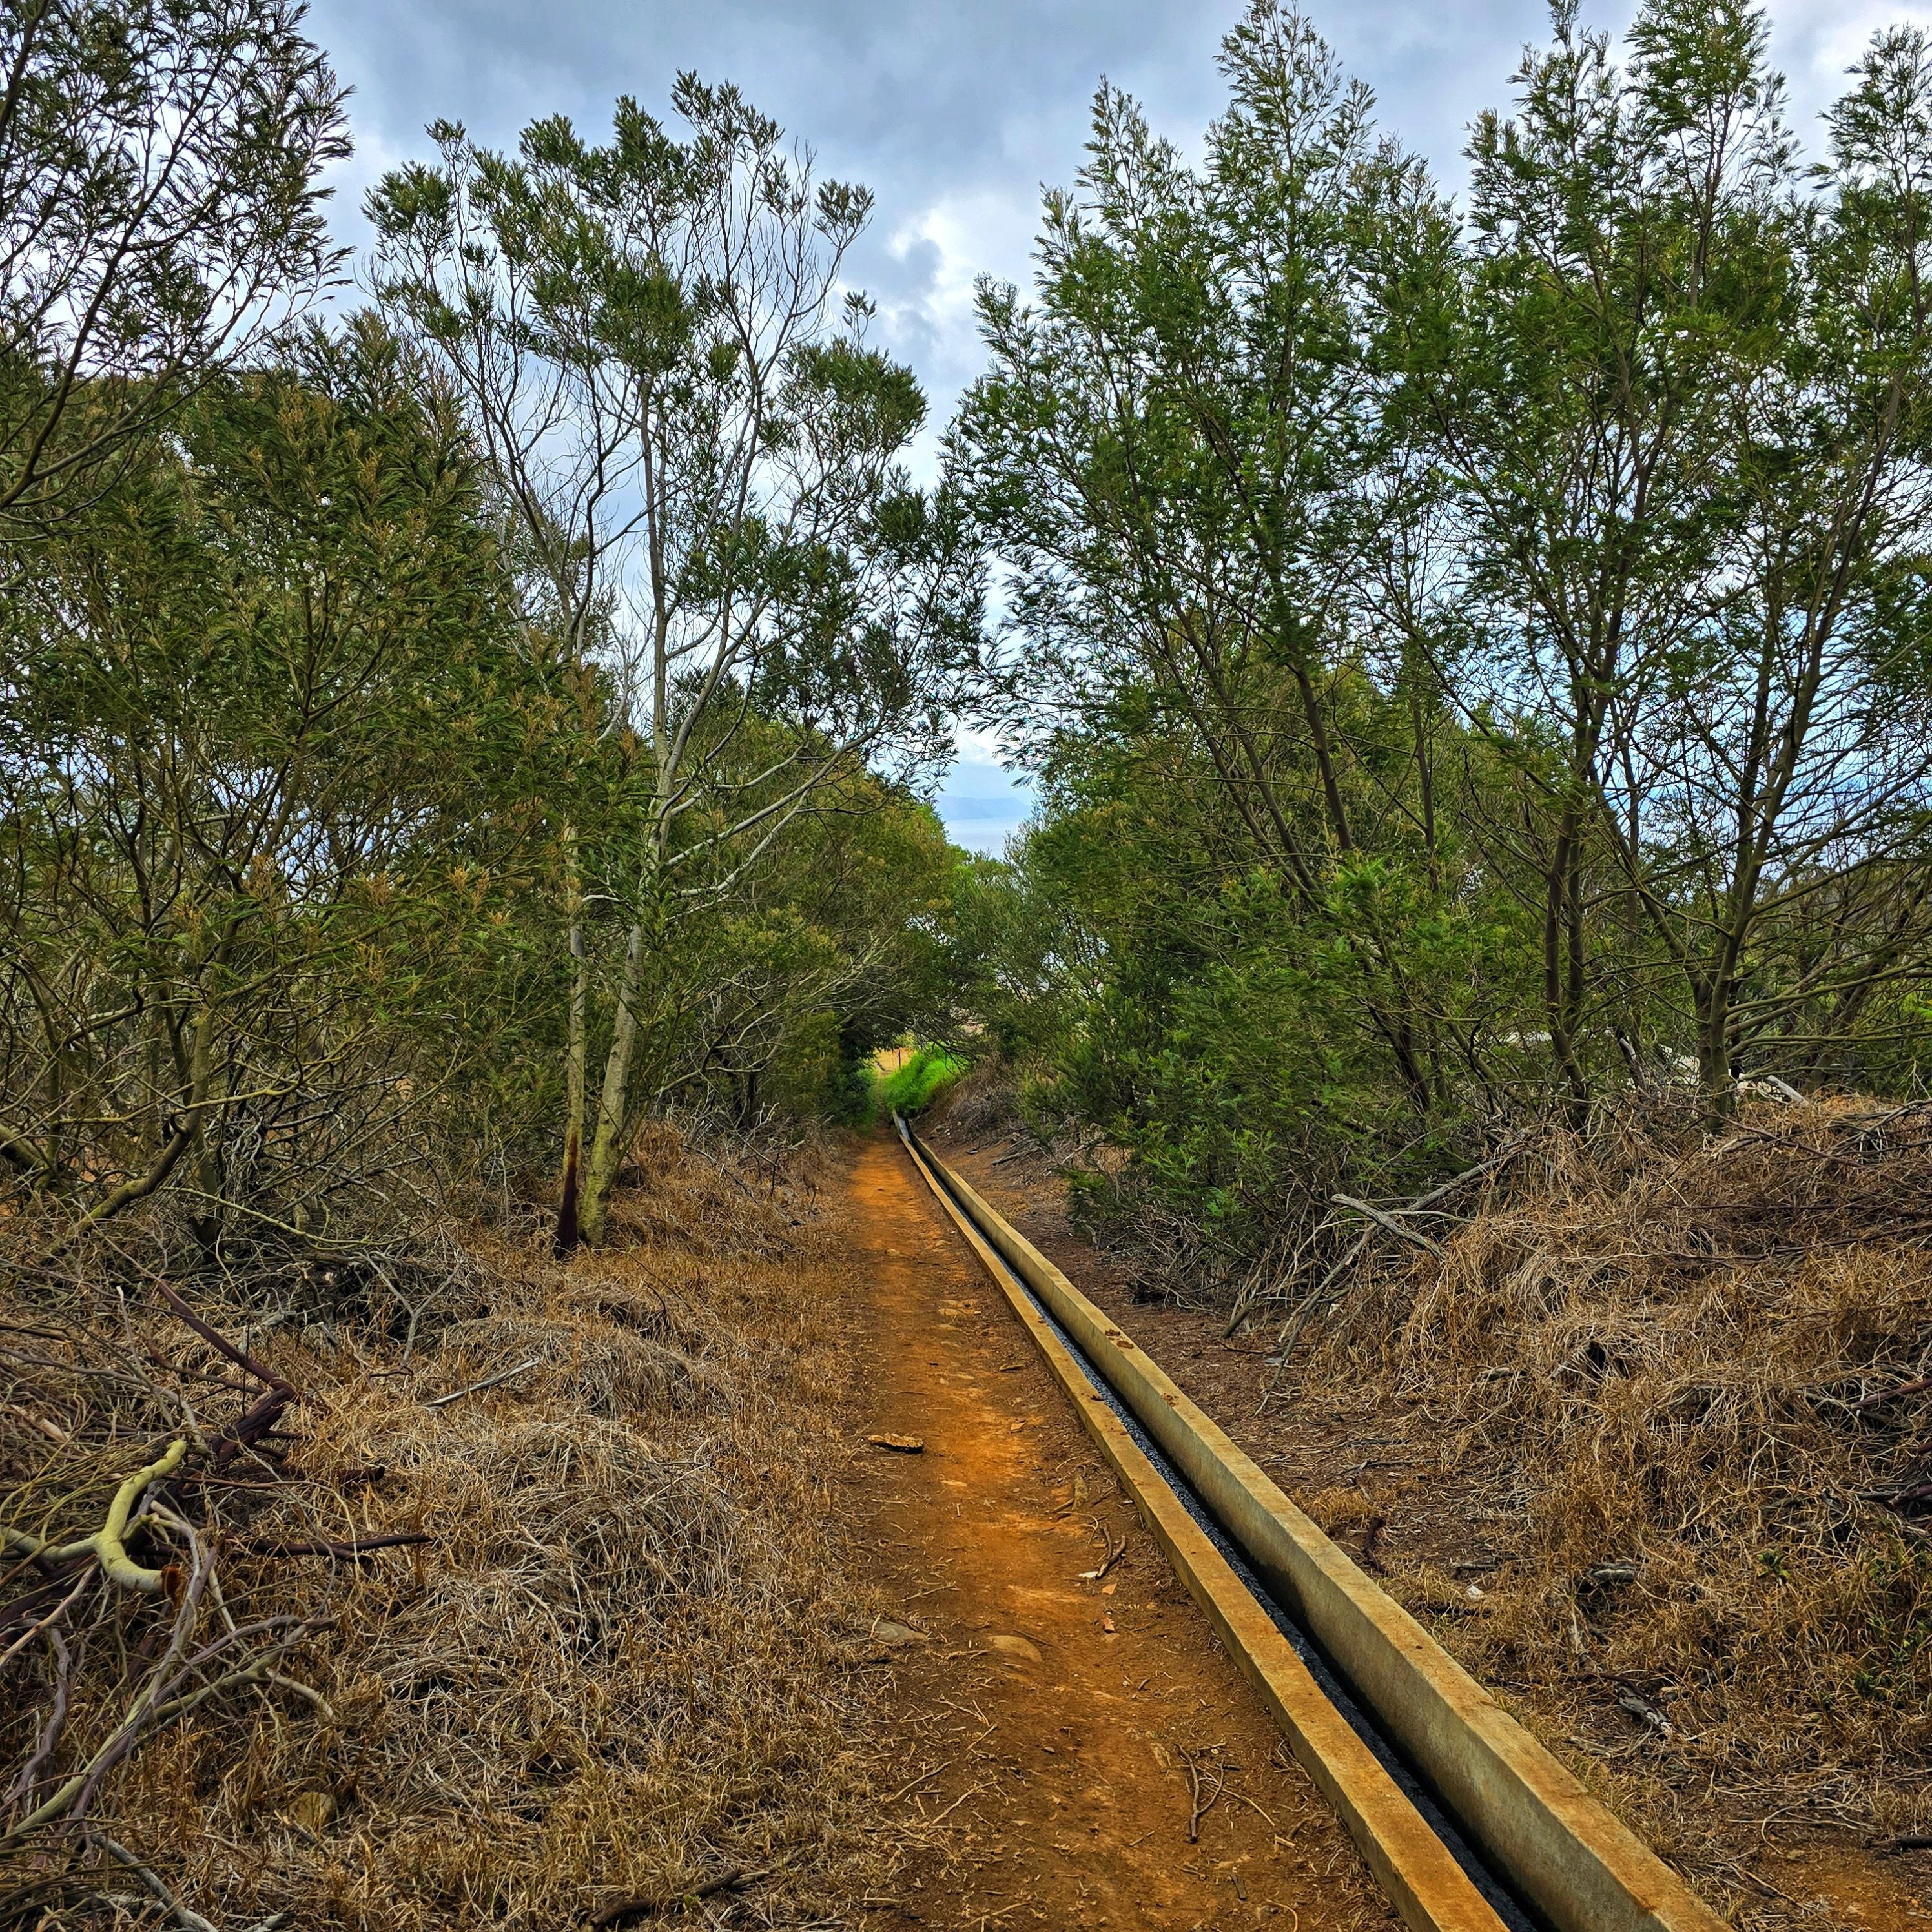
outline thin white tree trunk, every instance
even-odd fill
[[[642,923],[634,923],[630,928],[614,1019],[613,1034],[598,1102],[595,1134],[586,1168],[579,1211],[581,1239],[592,1246],[601,1245],[605,1233],[609,1200],[624,1150],[622,1138],[628,1106],[632,1067],[637,1033],[636,1007],[640,984],[644,934]]]
[[[568,1253],[580,1244],[584,1135],[587,1085],[587,970],[582,920],[582,898],[574,827],[565,827],[569,949],[572,973],[566,1052],[566,1130],[555,1244],[558,1253]]]

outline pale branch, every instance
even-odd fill
[[[150,1485],[173,1474],[184,1458],[189,1445],[185,1437],[176,1439],[159,1458],[127,1477],[117,1488],[102,1526],[87,1537],[58,1546],[16,1528],[0,1528],[6,1547],[46,1567],[84,1557],[96,1558],[102,1574],[122,1589],[156,1595],[164,1589],[164,1572],[143,1568],[129,1558],[124,1540],[131,1513]]]

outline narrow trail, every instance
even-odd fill
[[[1368,1928],[1395,1923],[1343,1834],[1121,1498],[1030,1345],[895,1146],[880,1136],[863,1145],[848,1182],[869,1354],[868,1432],[921,1438],[921,1454],[874,1449],[856,1465],[852,1498],[887,1613],[923,1630],[926,1640],[890,1647],[897,1669],[888,1721],[904,1758],[905,1784],[892,1806],[920,1847],[870,1925],[994,1928],[1041,1923],[1092,1927]]]

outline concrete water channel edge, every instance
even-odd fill
[[[1294,1755],[1339,1816],[1403,1922],[1419,1931],[1726,1932],[1723,1921],[1444,1652],[1413,1617],[1355,1565],[1142,1351],[895,1115],[895,1125],[914,1166],[1010,1305],[1175,1570],[1282,1730]]]

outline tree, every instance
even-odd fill
[[[1539,802],[1507,858],[1540,874],[1547,1036],[1574,1118],[1598,1085],[1591,1040],[1694,1044],[1708,1106],[1719,1118],[1731,1107],[1739,1051],[1758,1059],[1775,1036],[1850,1019],[1857,1002],[1822,1005],[1898,968],[1922,925],[1880,909],[1923,898],[1899,862],[1922,842],[1926,764],[1920,710],[1900,675],[1916,643],[1887,617],[1906,614],[1926,526],[1920,471],[1926,332],[1915,296],[1918,186],[1904,176],[1922,124],[1922,49],[1896,35],[1880,44],[1832,120],[1834,170],[1822,201],[1804,194],[1761,13],[1738,0],[1651,0],[1634,23],[1624,67],[1562,5],[1552,46],[1525,58],[1514,118],[1484,117],[1472,144],[1472,244],[1427,296],[1410,291],[1398,314],[1413,356],[1405,407],[1454,504],[1443,532],[1453,564],[1438,574],[1457,628],[1482,640],[1460,667],[1456,700],[1520,748],[1552,743],[1557,756],[1517,760]],[[1818,914],[1838,942],[1817,949]]]
[[[194,386],[259,349],[320,290],[342,254],[328,240],[316,175],[346,152],[340,88],[322,57],[299,32],[306,10],[292,0],[0,0],[0,574],[19,571],[18,547],[98,484],[103,468],[161,422]]]
[[[982,1012],[1023,1054],[1039,1106],[1097,1127],[1131,1159],[1091,1183],[1103,1197],[1159,1196],[1229,1254],[1251,1253],[1350,1171],[1394,1183],[1527,1105],[1582,1123],[1608,1093],[1680,1079],[1693,1056],[1706,1122],[1726,1122],[1744,1076],[1910,1081],[1932,975],[1932,679],[1927,676],[1928,350],[1924,298],[1932,40],[1909,28],[1877,35],[1826,123],[1829,158],[1807,170],[1786,124],[1762,15],[1742,0],[1647,0],[1622,57],[1559,4],[1549,44],[1525,55],[1510,111],[1477,122],[1467,222],[1454,220],[1414,164],[1371,134],[1367,104],[1300,16],[1256,4],[1223,46],[1230,103],[1194,168],[1104,88],[1076,190],[1048,196],[1034,291],[982,291],[989,363],[952,433],[957,472],[1006,572],[1008,626],[987,708],[1013,732],[1040,781],[1042,811],[1006,878],[970,896]]]
[[[512,158],[477,148],[458,127],[436,127],[441,164],[397,171],[371,196],[382,299],[458,385],[474,411],[526,564],[526,618],[575,658],[604,664],[624,696],[618,718],[638,742],[630,830],[600,890],[625,909],[625,940],[590,1145],[578,1192],[578,1118],[568,1120],[560,1243],[598,1239],[634,1112],[633,1072],[646,974],[675,924],[721,901],[832,788],[870,763],[910,773],[942,753],[946,681],[976,625],[977,576],[951,506],[913,490],[899,460],[925,410],[910,373],[865,345],[863,298],[848,296],[842,328],[832,318],[842,263],[871,208],[864,190],[814,178],[811,159],[736,92],[681,76],[673,97],[689,136],[680,141],[630,100],[620,102],[610,144],[590,146],[563,120],[534,123]],[[770,754],[754,771],[734,762],[748,735]],[[588,1051],[581,1028],[568,1050],[574,1068]]]
[[[20,1196],[56,1215],[62,1244],[165,1188],[187,1203],[202,1243],[276,1224],[320,1239],[344,1205],[421,1154],[408,1123],[517,1034],[512,938],[500,925],[544,829],[528,806],[568,724],[515,650],[508,581],[482,513],[477,465],[460,412],[386,332],[364,316],[337,339],[310,332],[282,367],[206,383],[177,416],[170,448],[120,464],[113,482],[42,541],[32,575],[4,608],[10,676],[0,692],[0,1152]]]
[[[1574,6],[1556,7],[1552,45],[1525,55],[1514,118],[1484,114],[1472,142],[1471,244],[1436,285],[1440,305],[1412,290],[1402,317],[1412,334],[1412,405],[1427,453],[1453,489],[1460,622],[1486,647],[1464,665],[1463,704],[1491,704],[1506,733],[1561,747],[1545,777],[1539,760],[1522,767],[1541,799],[1522,857],[1541,876],[1544,1017],[1552,1058],[1573,1116],[1588,1108],[1596,1079],[1586,1048],[1610,968],[1593,956],[1592,921],[1606,885],[1592,861],[1615,791],[1622,841],[1643,843],[1642,787],[1624,786],[1634,732],[1652,718],[1658,686],[1696,628],[1699,596],[1723,542],[1720,494],[1738,406],[1775,360],[1789,266],[1780,196],[1790,162],[1773,80],[1762,68],[1762,32],[1742,7],[1666,2],[1640,13],[1628,71],[1612,65],[1607,36],[1580,32]]]
[[[1321,1190],[1342,1149],[1306,1119],[1324,1094],[1365,1138],[1435,1148],[1465,1112],[1456,1080],[1478,1034],[1520,991],[1483,929],[1484,891],[1455,820],[1456,748],[1424,658],[1381,622],[1374,593],[1414,494],[1384,417],[1393,381],[1384,334],[1387,284],[1447,254],[1450,227],[1417,162],[1375,133],[1369,100],[1302,16],[1259,0],[1222,46],[1229,103],[1192,168],[1112,88],[1096,96],[1088,163],[1073,191],[1048,194],[1032,292],[983,286],[980,306],[991,367],[966,398],[950,442],[960,480],[1006,572],[1006,644],[986,703],[1042,776],[1048,813],[1023,862],[1066,913],[1058,967],[1082,992],[1052,1057],[1073,1112],[1090,1110],[1174,1194],[1214,1200],[1223,1219],[1250,1216],[1264,1197]]]
[[[1791,209],[1790,290],[1775,364],[1739,400],[1722,504],[1728,538],[1699,599],[1696,636],[1670,664],[1654,716],[1634,729],[1631,767],[1645,794],[1642,840],[1622,839],[1619,853],[1690,996],[1701,1081],[1714,1118],[1729,1114],[1740,1066],[1806,1072],[1856,1028],[1881,988],[1926,976],[1932,887],[1932,686],[1926,681],[1925,557],[1932,523],[1924,464],[1932,424],[1932,321],[1924,294],[1932,100],[1932,44],[1921,30],[1900,27],[1877,36],[1827,121],[1832,159],[1820,172],[1823,195]]]
[[[1444,223],[1416,162],[1374,136],[1369,100],[1302,17],[1259,0],[1222,47],[1231,104],[1210,130],[1203,169],[1190,170],[1118,92],[1102,88],[1079,196],[1048,195],[1034,308],[1010,290],[983,287],[980,312],[993,364],[964,408],[954,442],[993,542],[1010,564],[1015,650],[994,710],[1022,734],[1043,718],[1118,731],[1126,693],[1151,739],[1184,731],[1203,754],[1190,782],[1213,785],[1245,831],[1252,857],[1280,874],[1289,907],[1320,921],[1335,878],[1361,865],[1433,866],[1426,733],[1376,695],[1361,592],[1388,514],[1375,294],[1392,258],[1438,243]],[[1440,1079],[1408,992],[1399,937],[1372,922],[1372,892],[1343,940],[1358,967],[1362,1011],[1422,1114],[1432,1106]]]

